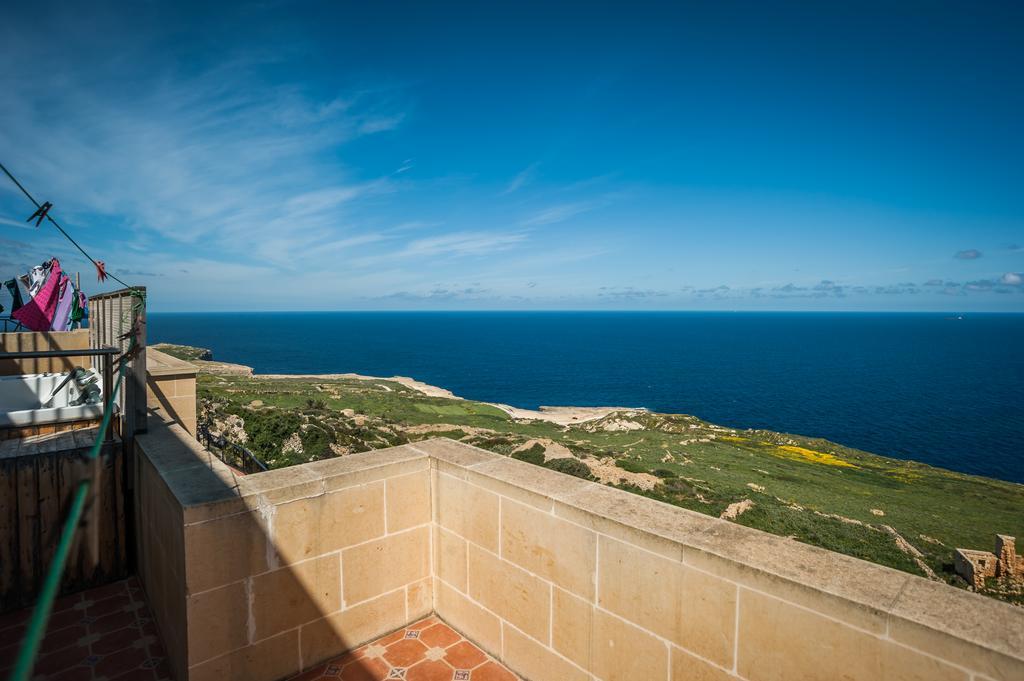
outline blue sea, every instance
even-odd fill
[[[634,406],[661,412],[692,414],[709,421],[738,428],[755,427],[819,437],[882,455],[919,460],[940,467],[1024,483],[1024,315],[966,314],[780,313],[405,312],[325,313],[170,313],[149,315],[149,340],[209,347],[217,360],[247,364],[262,373],[359,373],[384,376],[404,375],[448,389],[463,397],[533,409],[541,405]]]

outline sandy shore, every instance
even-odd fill
[[[631,407],[582,407],[560,406],[540,406],[538,410],[530,410],[497,403],[487,403],[504,411],[515,419],[542,420],[565,426],[600,419],[614,412],[625,411],[640,411],[640,409]]]

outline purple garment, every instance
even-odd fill
[[[70,318],[74,294],[74,287],[71,285],[70,280],[67,276],[62,274],[60,280],[60,296],[51,325],[51,330],[58,331],[65,331],[70,330]]]

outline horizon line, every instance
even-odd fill
[[[367,313],[371,314],[406,313],[426,314],[441,313],[465,313],[469,314],[498,313],[600,313],[651,314],[683,313],[692,314],[705,313],[728,314],[924,314],[964,316],[971,315],[1024,315],[1024,311],[988,310],[963,311],[957,310],[790,310],[782,309],[760,310],[712,309],[647,309],[643,310],[625,309],[531,309],[525,308],[503,309],[478,309],[440,308],[427,310],[419,309],[319,309],[304,310],[282,309],[248,310],[165,310],[150,311],[151,314],[310,314],[336,313],[343,314]]]

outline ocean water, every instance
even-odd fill
[[[712,422],[740,428],[755,427],[819,437],[887,456],[912,459],[959,471],[1024,483],[1024,315],[973,315],[838,313],[643,313],[526,312],[326,313],[191,313],[150,315],[148,339],[211,348],[216,359],[249,365],[262,373],[360,373],[384,376],[405,375],[451,390],[462,397],[535,409],[538,405],[635,406],[662,412],[692,414]]]

